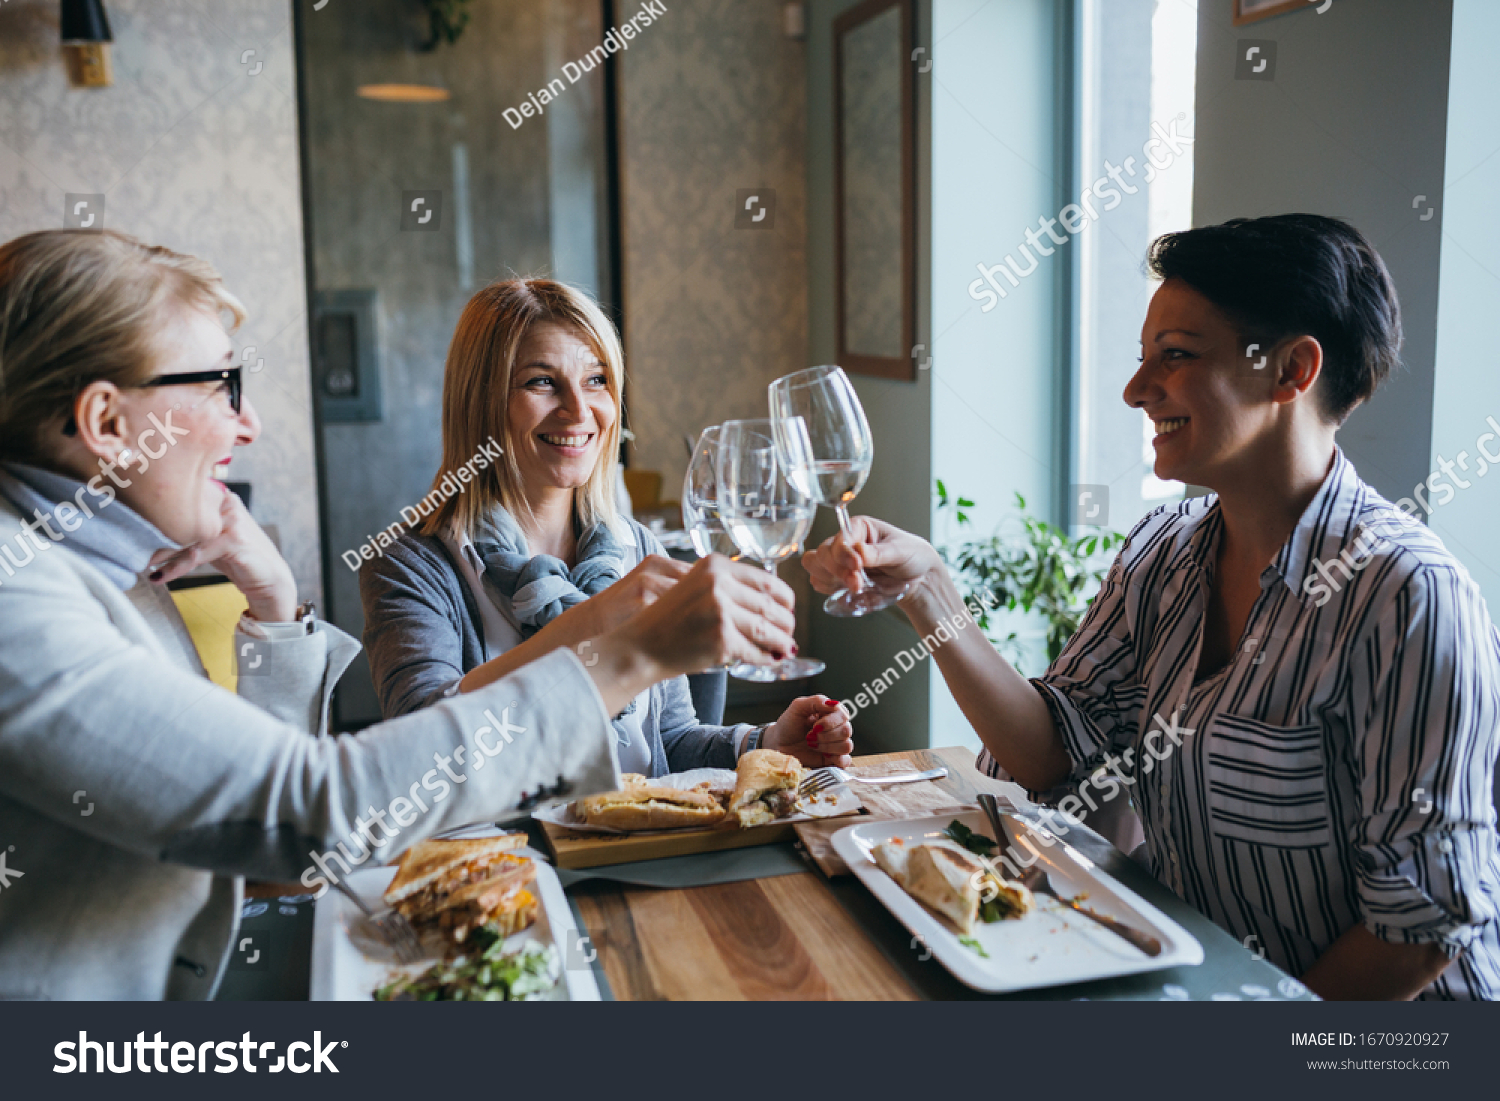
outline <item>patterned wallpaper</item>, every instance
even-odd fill
[[[807,281],[805,243],[805,46],[782,33],[782,0],[673,0],[666,13],[634,40],[622,59],[622,189],[628,410],[636,439],[631,466],[664,472],[663,497],[678,499],[688,456],[681,438],[726,419],[767,416],[766,385],[781,374],[807,366]],[[618,4],[622,18],[636,9]]]
[[[275,525],[303,596],[321,601],[318,523],[306,328],[302,225],[290,0],[109,0],[115,84],[106,90],[70,88],[58,42],[57,0],[9,0],[0,7],[0,240],[39,228],[61,227],[66,193],[103,193],[105,225],[212,261],[249,310],[249,319],[233,337],[237,352],[252,347],[245,387],[265,426],[260,440],[236,454],[230,477],[253,483],[253,513],[261,523]]]

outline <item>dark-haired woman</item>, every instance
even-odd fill
[[[1153,512],[1133,529],[1080,629],[1042,677],[1024,680],[975,631],[959,632],[934,655],[949,687],[985,745],[979,764],[1042,792],[1069,786],[1061,810],[1086,819],[1091,807],[1127,791],[1143,821],[1151,869],[1159,880],[1243,942],[1254,936],[1269,958],[1326,998],[1494,998],[1500,995],[1500,875],[1491,787],[1500,732],[1500,645],[1475,582],[1437,538],[1362,482],[1334,440],[1339,426],[1396,364],[1402,334],[1395,292],[1381,259],[1357,231],[1335,218],[1290,214],[1191,230],[1155,242],[1150,267],[1161,280],[1143,324],[1141,362],[1123,396],[1155,423],[1155,474],[1215,491]],[[901,605],[921,635],[964,607],[935,551],[921,539],[869,518],[856,518],[852,538],[837,536],[803,558],[820,591],[856,584],[861,566],[877,584],[911,583]]]

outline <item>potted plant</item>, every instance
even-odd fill
[[[1000,608],[1039,615],[1045,624],[1047,664],[1055,660],[1076,630],[1106,576],[1114,552],[1126,537],[1122,533],[1101,529],[1074,538],[1046,521],[1027,514],[1025,497],[1016,493],[1020,529],[937,548],[954,575],[961,592],[981,609],[976,621],[993,644],[1019,666],[1025,655],[1016,630],[998,638],[992,631],[991,612]],[[960,529],[972,525],[966,510],[975,506],[973,501],[963,496],[950,496],[942,480],[936,482],[939,513],[949,510]]]

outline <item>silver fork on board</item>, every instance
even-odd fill
[[[850,782],[872,785],[887,785],[937,779],[947,776],[948,769],[941,767],[921,772],[900,773],[888,776],[872,777],[857,776],[837,767],[828,766],[809,771],[799,784],[797,791],[798,798],[805,798],[829,788]]]
[[[1155,937],[1140,931],[1110,916],[1098,913],[1071,899],[1061,897],[1052,886],[1047,874],[1038,861],[1023,872],[1020,882],[1034,893],[1048,896],[1115,933],[1152,958],[1162,952],[1161,942]],[[988,819],[998,841],[1003,845],[1017,846],[1016,839],[1003,822],[996,798],[992,794],[985,793],[978,795],[978,803]]]
[[[353,890],[340,880],[334,878],[334,886],[357,906],[370,922],[385,943],[394,950],[401,963],[413,963],[424,958],[426,953],[414,928],[406,917],[393,909],[377,916]]]

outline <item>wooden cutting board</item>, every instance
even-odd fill
[[[558,867],[577,869],[756,846],[795,840],[794,823],[773,823],[748,829],[730,828],[705,828],[643,834],[604,834],[571,830],[548,822],[539,822]],[[859,819],[851,815],[833,821],[848,824]]]

